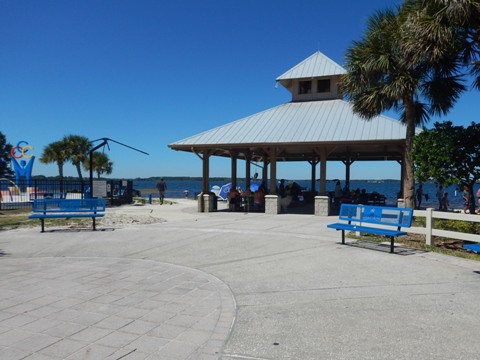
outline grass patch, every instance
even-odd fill
[[[29,227],[34,225],[34,221],[28,218],[28,216],[31,212],[25,209],[18,209],[16,210],[0,210],[0,230],[4,230],[13,229],[21,227]]]
[[[0,210],[0,231],[20,228],[39,227],[41,226],[40,220],[36,219],[30,219],[27,217],[31,214],[31,210],[21,209],[15,210]],[[69,219],[45,219],[45,227],[52,226],[57,226],[62,227],[66,226],[75,227],[92,227],[92,222],[91,218],[71,218]]]
[[[463,248],[464,241],[451,239],[439,238],[435,238],[435,246],[429,246],[425,244],[425,236],[418,234],[408,234],[408,235],[396,238],[395,241],[396,244],[401,244],[408,248],[418,249],[424,251],[429,251],[442,254],[471,260],[480,261],[480,255],[464,249]],[[380,243],[381,242],[390,241],[390,239],[386,237],[377,235],[370,235],[356,236],[354,232],[350,232],[346,234],[346,238]]]

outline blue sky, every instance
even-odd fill
[[[378,10],[399,2],[375,0],[301,0],[239,1],[217,0],[98,1],[0,0],[0,129],[13,146],[23,140],[33,146],[37,158],[33,170],[33,175],[58,175],[56,164],[44,165],[37,162],[44,147],[68,134],[83,135],[92,140],[107,137],[147,152],[147,156],[113,143],[106,151],[114,163],[112,178],[127,178],[158,176],[201,176],[201,162],[195,154],[169,150],[168,144],[289,101],[290,93],[281,86],[275,87],[275,78],[318,50],[343,66],[345,51],[364,31],[368,17]],[[479,93],[472,90],[464,95],[446,118],[460,125],[467,125],[477,119]],[[351,169],[352,179],[379,178],[400,178],[400,168],[397,163],[354,164]],[[290,179],[307,179],[310,175],[310,164],[278,165],[278,177]],[[230,176],[230,160],[213,158],[211,162],[210,176]],[[344,178],[344,167],[336,163],[328,163],[327,178]],[[64,174],[76,176],[74,166],[66,165]],[[239,176],[244,176],[244,162],[239,162]]]

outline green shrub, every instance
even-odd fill
[[[441,219],[436,219],[435,222],[434,227],[441,230],[445,230],[459,232],[463,233],[480,234],[480,224],[466,221],[451,220]]]

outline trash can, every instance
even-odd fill
[[[218,198],[215,193],[211,192],[209,194],[211,195],[213,207],[213,210],[216,211],[218,210]]]

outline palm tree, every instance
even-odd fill
[[[414,208],[414,178],[412,152],[416,126],[426,123],[432,115],[445,113],[449,110],[464,88],[455,74],[458,69],[458,65],[455,61],[431,64],[426,58],[413,61],[404,49],[405,37],[402,26],[405,18],[401,8],[398,13],[392,10],[379,11],[369,19],[367,29],[362,39],[353,43],[352,47],[347,50],[346,59],[347,74],[342,79],[342,88],[345,95],[352,103],[354,112],[369,120],[385,111],[392,109],[401,112],[401,120],[406,126],[406,138],[403,165],[405,170],[403,191],[406,207]]]
[[[108,175],[112,173],[113,169],[113,162],[111,162],[107,154],[100,152],[93,152],[92,157],[92,169],[96,172],[99,179],[102,174],[106,174]],[[84,159],[83,165],[86,171],[90,171],[90,164],[89,159]]]
[[[59,175],[61,183],[64,177],[63,172],[64,165],[68,160],[68,152],[66,148],[65,149],[65,144],[61,141],[57,141],[47,145],[44,149],[39,159],[40,162],[46,164],[52,163],[56,163],[58,167]]]
[[[64,137],[62,141],[65,145],[68,152],[68,158],[76,168],[80,180],[83,185],[83,178],[81,169],[81,165],[88,156],[88,152],[91,147],[91,145],[87,137],[76,135],[69,135]]]
[[[457,54],[459,63],[468,68],[474,79],[474,86],[480,90],[480,0],[408,0],[404,7],[406,16],[403,26],[408,35],[405,47],[409,54],[416,59],[428,56],[430,62],[441,62],[453,54]]]

